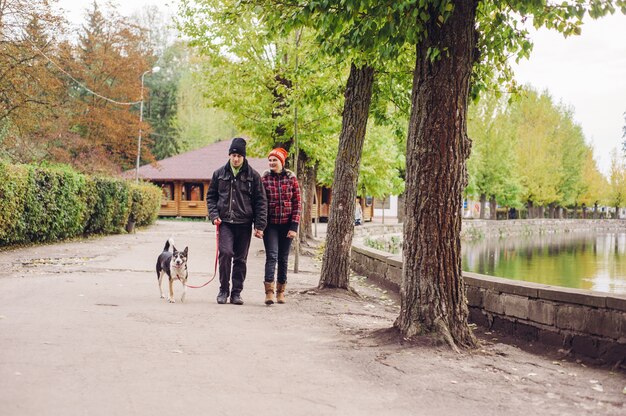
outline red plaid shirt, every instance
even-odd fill
[[[286,169],[279,173],[274,173],[268,170],[263,173],[262,177],[262,181],[266,191],[268,202],[268,224],[290,224],[290,230],[297,231],[300,220],[301,210],[301,198],[299,186],[297,179],[294,173]]]

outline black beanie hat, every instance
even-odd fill
[[[233,139],[231,144],[229,148],[229,155],[235,153],[240,155],[244,157],[246,156],[246,143],[245,139],[238,137]]]

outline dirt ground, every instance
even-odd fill
[[[399,310],[396,296],[358,276],[351,281],[359,296],[340,291],[318,291],[319,264],[314,258],[301,256],[299,274],[290,273],[286,305],[265,306],[262,279],[264,259],[261,240],[252,239],[243,306],[215,304],[218,284],[214,281],[202,289],[188,289],[187,302],[170,304],[159,297],[154,264],[167,238],[173,236],[178,248],[189,246],[190,285],[200,285],[212,277],[215,248],[214,227],[204,222],[159,221],[156,225],[133,233],[0,251],[0,357],[0,415],[201,415],[214,414],[239,415],[374,415],[622,415],[626,413],[626,376],[622,371],[592,366],[560,352],[520,343],[476,327],[475,334],[483,341],[480,349],[459,354],[425,339],[411,344],[398,339],[391,328]],[[175,292],[178,299],[182,289],[176,284]]]

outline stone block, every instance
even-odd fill
[[[583,331],[585,327],[585,321],[583,309],[582,307],[569,306],[559,305],[556,311],[556,327],[560,329],[568,330]]]
[[[600,335],[605,324],[606,317],[605,315],[606,309],[599,309],[583,307],[581,311],[583,323],[583,327],[579,330],[587,334]]]
[[[538,297],[542,299],[555,301],[562,303],[568,303],[578,305],[602,308],[606,307],[606,302],[607,296],[604,294],[594,292],[586,290],[565,288],[561,287],[548,287],[538,290]]]
[[[626,312],[626,295],[611,295],[606,297],[606,304],[607,308],[612,309],[618,310],[624,312]]]
[[[510,317],[520,318],[520,319],[528,320],[529,298],[520,296],[505,294],[501,294],[502,301],[504,305],[504,314]]]
[[[594,311],[588,315],[589,321],[587,325],[587,332],[616,340],[626,336],[626,312],[617,311],[606,309]]]
[[[401,286],[402,278],[402,270],[394,267],[388,267],[386,272],[385,279],[389,281],[393,284],[397,286],[398,288]]]
[[[468,272],[463,272],[463,276],[464,280],[467,285],[475,286],[499,292],[534,298],[538,296],[539,289],[548,287],[548,286],[540,284],[529,282],[516,281],[514,280]]]
[[[530,300],[529,303],[528,315],[528,319],[535,322],[547,325],[553,326],[555,322],[556,308],[555,304],[551,302],[546,302],[539,300]]]
[[[482,307],[483,303],[482,301],[483,295],[483,290],[477,287],[471,286],[466,286],[466,295],[469,307]]]
[[[485,309],[490,312],[502,315],[504,314],[504,303],[501,295],[498,293],[491,290],[486,290],[483,294],[483,305]]]
[[[387,260],[388,265],[399,269],[402,270],[403,266],[402,256],[400,256],[395,255],[390,257]]]

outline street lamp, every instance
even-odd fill
[[[144,88],[144,76],[149,73],[155,73],[159,72],[161,68],[158,66],[156,66],[151,69],[144,72],[141,76],[141,90],[140,113],[140,120],[138,142],[138,149],[136,163],[136,167],[135,178],[138,183],[138,171],[140,163],[141,142],[142,138],[142,130],[143,114],[144,98],[143,94]]]

